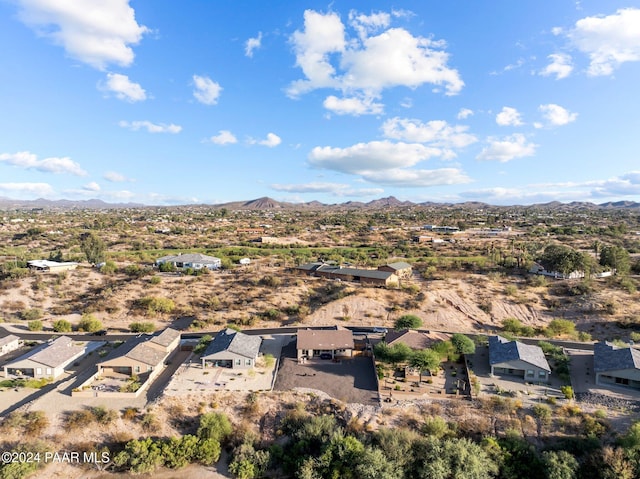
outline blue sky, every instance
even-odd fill
[[[365,1],[333,2],[250,1],[0,0],[0,196],[23,199],[89,199],[150,204],[217,203],[268,196],[284,201],[360,202],[391,195],[403,200],[448,202],[483,201],[494,204],[527,204],[550,201],[640,201],[640,1],[498,0]]]

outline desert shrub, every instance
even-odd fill
[[[576,337],[576,328],[575,323],[569,320],[563,319],[553,319],[545,329],[545,336],[550,337],[557,337],[561,336]]]
[[[72,330],[72,326],[70,322],[66,320],[62,319],[58,320],[53,323],[53,330],[56,332],[71,332]]]
[[[200,424],[198,428],[197,435],[200,439],[211,439],[221,443],[229,437],[233,430],[231,423],[226,415],[219,413],[205,413],[200,418]]]
[[[106,275],[110,275],[115,273],[117,270],[117,266],[114,261],[110,260],[107,260],[104,265],[100,267],[100,272]]]
[[[260,284],[273,288],[276,288],[282,285],[282,281],[279,277],[271,275],[267,275],[260,279]]]
[[[100,424],[107,425],[111,423],[117,419],[118,414],[115,410],[109,409],[103,406],[95,406],[90,409],[90,411],[93,415],[96,421]]]
[[[155,331],[155,327],[153,323],[149,322],[134,322],[129,324],[129,328],[131,332],[138,333],[150,333]]]
[[[142,417],[140,423],[143,430],[148,431],[154,431],[159,427],[160,423],[156,415],[150,412],[146,412]]]
[[[160,276],[154,276],[150,278],[150,283],[154,285],[157,285],[161,283],[161,279]]]
[[[573,399],[575,396],[572,386],[566,385],[561,387],[561,391],[567,400],[568,399]]]
[[[29,321],[41,319],[43,316],[43,312],[41,309],[37,308],[33,308],[31,309],[27,309],[23,310],[20,314],[21,319]]]
[[[38,320],[31,320],[33,321],[29,321],[27,325],[29,330],[32,331],[42,331],[43,327],[43,325],[42,321]]]
[[[72,431],[78,429],[86,429],[95,422],[95,417],[90,410],[75,410],[77,411],[72,411],[67,414],[65,425],[65,430]]]
[[[90,314],[84,313],[78,325],[78,330],[86,332],[96,332],[102,330],[103,326],[102,322]]]
[[[505,295],[510,296],[514,296],[517,294],[518,290],[518,288],[514,285],[506,285],[504,291]]]
[[[416,329],[421,327],[423,323],[421,319],[417,316],[411,314],[402,316],[395,321],[394,327],[396,330],[411,329]]]
[[[149,296],[144,297],[134,301],[134,308],[145,310],[147,314],[151,315],[161,313],[171,313],[175,308],[175,303],[169,298]]]
[[[131,421],[132,420],[136,418],[139,412],[137,408],[131,407],[126,407],[122,412],[122,419]]]

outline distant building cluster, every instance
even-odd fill
[[[301,265],[293,268],[299,272],[314,276],[350,281],[355,281],[364,284],[383,286],[387,286],[394,283],[398,283],[399,279],[409,277],[412,271],[411,265],[405,262],[396,262],[381,266],[374,270],[358,268],[346,267],[327,262],[315,262]]]

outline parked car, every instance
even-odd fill
[[[389,331],[385,328],[379,327],[374,327],[373,330],[374,333],[380,333],[385,334]]]
[[[330,353],[321,353],[319,358],[325,360],[332,359],[332,354]]]
[[[93,333],[94,335],[99,336],[103,336],[107,335],[107,330],[105,329],[97,331],[94,333]]]

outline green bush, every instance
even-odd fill
[[[103,325],[101,321],[96,318],[92,315],[84,312],[78,326],[79,331],[90,332],[95,332],[99,331],[103,329]]]
[[[138,333],[150,333],[154,331],[155,331],[155,327],[153,323],[149,322],[132,322],[134,323],[130,323],[129,328],[131,332]]]
[[[419,328],[423,325],[421,318],[415,315],[409,315],[405,315],[397,319],[394,325],[395,330],[411,329],[415,329]]]
[[[31,320],[33,321],[29,321],[27,325],[29,330],[32,331],[42,331],[43,329],[43,325],[42,321],[38,320]]]
[[[53,330],[56,332],[71,332],[72,330],[72,326],[70,322],[66,320],[62,319],[58,320],[53,323]]]
[[[29,321],[41,319],[43,316],[43,312],[41,309],[37,308],[32,308],[34,309],[28,309],[24,310],[20,313],[21,319]]]

